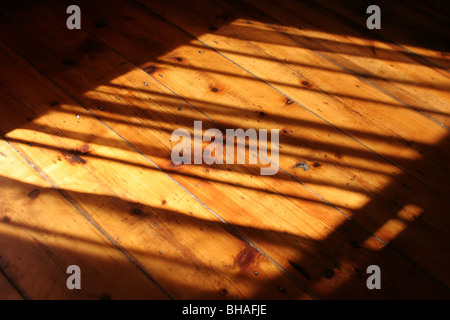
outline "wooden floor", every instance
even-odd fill
[[[450,7],[443,1],[384,1],[380,2],[382,30],[366,29],[368,1],[273,1],[267,0],[223,1],[189,0],[181,1],[76,1],[81,9],[81,30],[66,29],[66,8],[75,1],[59,0],[24,1],[8,0],[0,3],[0,299],[450,299],[450,167],[450,30],[445,26],[450,17]],[[202,121],[204,129],[280,129],[278,174],[260,175],[261,164],[173,164],[170,155],[177,142],[170,138],[175,129],[194,130],[194,121]],[[66,268],[76,264],[81,270],[81,290],[68,290]],[[381,289],[368,290],[366,283],[369,265],[380,266]]]

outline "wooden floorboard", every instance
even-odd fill
[[[404,185],[409,187],[410,183],[419,189],[424,187],[408,177],[408,184],[403,180],[405,175],[401,175],[401,180],[391,185],[391,181],[387,176],[397,171],[395,167],[386,167],[384,173],[388,175],[364,172],[363,168],[381,168],[375,155],[365,156],[359,161],[343,159],[336,160],[336,156],[330,159],[326,159],[326,154],[317,154],[318,145],[329,140],[328,151],[338,133],[330,128],[331,132],[318,133],[314,126],[309,130],[310,134],[302,125],[294,126],[294,120],[287,123],[284,113],[280,120],[276,118],[286,111],[272,112],[274,104],[283,105],[286,98],[274,91],[262,97],[261,86],[260,82],[255,84],[253,78],[249,81],[239,80],[244,84],[240,86],[232,86],[237,81],[231,76],[227,77],[219,75],[209,74],[208,79],[215,86],[222,89],[218,98],[216,93],[210,93],[207,86],[204,95],[212,97],[208,101],[219,101],[220,111],[214,110],[207,103],[203,103],[186,98],[212,118],[226,127],[239,126],[233,120],[229,113],[230,103],[235,104],[234,110],[240,108],[242,112],[250,121],[256,117],[258,125],[272,128],[277,127],[285,128],[294,132],[294,138],[282,136],[281,141],[282,148],[280,158],[280,166],[294,177],[303,182],[310,188],[338,207],[371,230],[378,231],[377,236],[388,242],[397,236],[398,232],[388,234],[388,229],[380,228],[401,206],[408,206],[410,191],[406,189]],[[195,49],[186,49],[182,52],[180,48],[175,52],[171,52],[164,58],[167,63],[154,65],[163,77],[158,79],[184,97],[194,96],[193,88],[197,90],[201,85],[203,71],[199,71],[194,79],[199,79],[196,86],[192,86],[193,79],[187,75],[193,73],[192,69],[197,70],[211,70],[214,65],[227,65],[227,61],[216,56],[216,60],[207,56],[207,63],[204,58],[210,51],[205,51],[199,59]],[[110,39],[121,39],[116,41],[105,39],[110,45],[120,49],[126,56],[131,57],[137,62],[145,55],[146,49],[136,50],[126,50],[135,47],[127,44],[125,37],[115,34]],[[338,144],[351,144],[351,147],[335,146],[336,153],[353,155],[357,152],[347,152],[345,147],[355,150],[360,148],[358,143],[344,137]],[[302,159],[308,159],[314,173],[310,173],[298,168],[294,169],[295,164]],[[412,256],[416,256],[417,248],[423,246],[422,253],[430,253],[428,245],[422,246],[429,241],[424,242],[417,237],[417,244],[411,252]],[[397,195],[404,193],[404,201],[400,197],[387,199],[384,193],[380,192],[389,185],[390,193]],[[238,76],[243,73],[238,68],[228,62],[228,73]],[[169,63],[173,63],[174,57],[180,57],[190,65],[175,64],[175,68],[168,68]],[[266,113],[264,119],[258,114],[260,109],[254,105],[250,113],[247,106],[255,104],[263,106]],[[443,261],[431,252],[424,261],[428,264],[430,260]],[[314,117],[306,115],[304,111],[295,118],[314,121]],[[133,31],[150,29],[152,25],[137,26]],[[363,205],[368,193],[373,200],[368,206]],[[295,150],[296,141],[301,141],[303,149],[311,150]],[[183,17],[192,21],[193,16],[189,16],[188,11],[183,9]],[[432,191],[428,196],[424,196],[424,201],[429,202],[425,199],[434,199],[436,195]],[[448,200],[442,199],[442,212],[445,212],[445,206]],[[437,214],[435,218],[442,224],[442,214]],[[439,247],[448,243],[446,239],[441,239]],[[414,209],[411,207],[405,210],[410,214],[414,214]],[[313,163],[320,163],[321,167],[317,169],[313,168]],[[354,189],[350,190],[346,187],[346,183],[351,183]],[[350,172],[345,172],[342,167],[353,168]],[[297,115],[295,109],[291,111],[291,115]],[[149,65],[142,65],[143,70],[147,69]],[[393,207],[392,203],[398,203],[398,208]],[[442,273],[447,268],[442,264]],[[373,181],[373,185],[367,185],[368,181]],[[424,238],[436,237],[430,234]],[[334,133],[332,139],[327,135]],[[371,159],[374,164],[367,164]],[[385,210],[391,206],[393,210]],[[339,193],[335,186],[340,187]],[[406,249],[411,243],[405,244]],[[241,125],[245,122],[239,119]],[[374,196],[380,193],[380,198]],[[206,4],[199,7],[204,9]],[[359,190],[360,196],[355,195]],[[150,39],[145,43],[152,43]],[[196,16],[205,16],[200,13]],[[189,6],[193,8],[192,1]],[[364,217],[359,213],[364,212]],[[148,22],[148,18],[142,20]],[[109,34],[106,30],[103,34]],[[123,45],[115,45],[116,42]],[[340,162],[337,166],[334,162]],[[333,185],[328,181],[334,181]],[[356,176],[361,179],[352,178]],[[438,130],[443,129],[437,126]],[[211,44],[215,41],[211,39]],[[249,93],[248,88],[252,88]],[[246,126],[251,127],[251,123]],[[338,167],[333,168],[333,164]],[[441,235],[447,233],[443,231]],[[425,257],[420,255],[421,259]]]
[[[138,154],[114,133],[70,99],[31,69],[8,55],[3,61],[14,61],[13,67],[25,78],[15,77],[17,84],[28,80],[43,86],[37,92],[42,93],[42,97],[21,95],[13,81],[8,82],[9,95],[2,98],[12,107],[7,118],[10,124],[20,123],[40,111],[32,105],[39,101],[39,105],[44,105],[51,101],[58,101],[58,108],[35,121],[31,121],[30,128],[5,133],[6,139],[15,145],[25,155],[33,160],[36,164],[70,200],[87,213],[95,224],[101,226],[103,232],[144,270],[149,277],[165,288],[171,298],[220,298],[225,296],[234,297],[272,298],[288,296],[294,299],[307,296],[291,279],[265,257],[236,236],[203,206],[192,198],[171,179],[143,157]],[[252,259],[243,263],[235,257],[241,252],[245,258],[248,254]],[[231,272],[226,278],[220,270],[222,268]],[[210,245],[196,246],[195,243],[210,243]],[[285,292],[277,291],[277,286],[285,288]],[[259,272],[257,278],[253,271]]]
[[[425,59],[448,72],[450,67],[450,58],[448,54],[449,48],[450,32],[447,27],[443,27],[442,22],[435,19],[434,15],[424,14],[420,8],[425,4],[421,1],[414,1],[406,3],[406,1],[395,2],[382,0],[376,3],[382,10],[382,27],[380,30],[374,29],[373,32],[383,37],[386,41],[402,47],[415,54],[420,58]],[[330,2],[323,0],[312,0],[307,3],[326,12],[330,9],[339,14],[346,19],[349,19],[361,26],[365,25],[368,15],[366,12],[367,7],[373,3],[367,0],[362,1],[352,0],[346,0],[342,2]],[[449,13],[447,4],[434,2],[434,4],[428,3],[426,5],[431,11],[440,11],[440,14]]]
[[[424,61],[417,60],[417,56],[412,54],[400,47],[381,41],[375,37],[367,37],[368,30],[356,24],[360,28],[354,28],[355,24],[348,24],[348,20],[332,15],[328,12],[321,12],[314,8],[295,1],[284,1],[280,4],[268,1],[250,1],[253,8],[238,2],[239,6],[245,8],[251,16],[267,23],[276,30],[284,34],[299,44],[326,58],[342,67],[343,71],[353,72],[387,94],[392,95],[399,103],[392,101],[391,105],[395,108],[411,108],[431,118],[442,125],[448,128],[449,124],[448,106],[450,102],[448,94],[449,73]],[[318,20],[324,27],[319,30],[314,26]],[[295,63],[301,59],[288,60]]]
[[[255,75],[286,95],[281,94],[277,105],[282,106],[282,102],[289,98],[297,104],[290,105],[291,109],[298,109],[298,105],[304,106],[316,114],[312,119],[328,128],[333,125],[355,138],[369,148],[368,153],[373,150],[440,192],[448,196],[449,190],[445,179],[441,179],[442,175],[433,168],[437,166],[446,168],[448,164],[445,160],[441,160],[442,150],[434,152],[426,148],[428,143],[444,142],[448,131],[422,115],[408,108],[396,107],[398,103],[392,98],[385,96],[376,89],[359,79],[342,71],[336,66],[300,47],[296,47],[292,41],[267,29],[260,23],[257,28],[260,34],[264,31],[265,41],[271,43],[280,43],[279,47],[272,48],[264,42],[252,43],[240,40],[240,36],[247,40],[251,35],[237,33],[246,33],[245,23],[238,22],[236,27],[226,25],[215,32],[210,32],[202,36],[200,40],[222,53],[228,58],[249,72],[248,77]],[[204,11],[206,5],[189,5],[190,10],[176,11],[170,10],[170,6],[162,3],[148,2],[148,5],[164,14],[164,7],[172,20],[177,22],[182,28],[194,34],[208,32],[208,20],[197,19],[195,24],[189,23],[197,16],[205,16]],[[211,70],[211,66],[204,66],[210,62],[201,59],[202,66],[188,67],[203,70]],[[419,168],[420,174],[414,160],[419,160],[424,155],[429,160]],[[283,76],[283,81],[276,80],[278,74],[270,71],[277,69]],[[214,16],[219,16],[227,11],[216,8]],[[298,68],[292,61],[300,61],[306,66]],[[240,72],[236,71],[229,75],[237,77]],[[356,150],[362,147],[358,143],[354,143]],[[266,110],[268,117],[272,115],[270,110]],[[420,142],[425,136],[430,140]],[[216,100],[227,93],[223,92]],[[302,111],[289,110],[294,113]],[[353,97],[355,90],[358,96]],[[277,90],[271,90],[275,95]],[[288,126],[285,120],[284,127]],[[253,102],[258,105],[258,100]]]
[[[1,164],[0,178],[4,189],[2,208],[30,206],[29,189],[39,185],[38,208],[29,208],[41,213],[30,221],[17,209],[0,224],[4,279],[26,298],[71,299],[82,298],[213,299],[410,298],[448,298],[449,195],[448,182],[448,88],[450,80],[429,50],[416,52],[427,59],[419,59],[406,50],[378,39],[363,41],[364,33],[336,17],[325,19],[315,5],[297,7],[288,0],[274,8],[269,1],[238,3],[119,1],[109,6],[107,1],[80,2],[83,12],[83,30],[66,30],[64,11],[69,1],[45,1],[23,5],[12,2],[0,6],[1,50],[0,98],[4,105],[0,122],[5,159],[14,154],[15,162]],[[203,129],[254,128],[281,129],[279,171],[275,176],[260,176],[261,164],[229,165],[173,165],[171,132],[179,128],[192,132],[195,120],[203,122]],[[84,267],[86,288],[80,292],[68,291],[63,282],[70,255]],[[382,266],[384,290],[367,290],[365,269],[373,263]],[[52,268],[36,283],[36,277],[45,267],[27,273],[27,267],[35,261],[51,261]],[[109,266],[106,278],[98,277],[98,259]],[[313,28],[315,15],[326,25],[321,33]],[[21,238],[21,255],[15,253],[12,236]],[[75,256],[68,244],[68,234],[79,249]],[[127,290],[109,278],[132,283]],[[316,37],[328,33],[327,41]],[[14,296],[10,287],[4,296]],[[417,81],[425,73],[428,81]],[[373,65],[373,70],[364,69],[365,64]]]
[[[0,237],[1,253],[0,266],[10,282],[19,290],[20,295],[28,299],[98,299],[102,298],[125,299],[167,299],[166,295],[147,277],[95,227],[85,219],[78,209],[34,169],[29,164],[14,148],[2,139],[0,143],[1,157],[1,175],[0,179],[1,197]],[[68,290],[66,286],[67,267],[74,264],[83,269],[82,286],[84,290]],[[128,287],[131,291],[123,293],[123,287]],[[121,276],[127,273],[127,279]]]

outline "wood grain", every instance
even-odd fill
[[[214,216],[199,202],[194,200],[176,183],[84,109],[10,52],[2,61],[9,61],[8,65],[2,64],[3,75],[20,70],[17,77],[9,78],[6,89],[9,95],[2,95],[2,99],[10,109],[7,117],[1,119],[0,126],[15,125],[16,129],[4,133],[7,139],[25,155],[33,160],[36,167],[47,175],[59,189],[89,217],[108,237],[172,298],[284,298],[308,298],[308,294],[293,280],[256,249],[248,244]],[[35,95],[21,94],[19,84],[28,81],[35,84]],[[38,116],[40,107],[47,105],[57,100],[59,108]],[[115,276],[124,282],[129,281],[128,276]],[[28,117],[36,117],[24,125]],[[5,47],[1,54],[7,54]]]
[[[229,105],[236,105],[235,109],[244,113],[249,120],[246,127],[251,127],[252,120],[258,122],[256,126],[278,127],[289,129],[295,132],[292,136],[299,135],[301,139],[288,138],[283,141],[286,136],[281,138],[283,148],[280,157],[280,166],[326,199],[387,242],[395,238],[402,251],[409,252],[409,257],[417,262],[427,254],[427,258],[419,265],[429,264],[430,259],[437,261],[442,259],[440,254],[429,254],[430,245],[424,245],[430,241],[440,247],[436,252],[441,252],[448,242],[445,227],[441,231],[442,240],[427,240],[423,242],[417,238],[417,245],[411,247],[410,237],[402,244],[402,237],[398,237],[399,227],[383,226],[400,212],[414,215],[414,212],[425,219],[432,218],[430,225],[436,226],[442,223],[447,202],[432,192],[424,195],[422,204],[417,206],[411,202],[409,188],[411,183],[424,192],[422,185],[418,183],[394,167],[379,161],[374,154],[364,155],[364,159],[350,159],[360,147],[356,142],[339,136],[339,144],[352,145],[345,151],[338,146],[331,158],[327,151],[333,144],[330,139],[336,139],[336,133],[330,138],[330,132],[317,132],[316,128],[311,126],[310,134],[301,126],[296,127],[291,121],[288,128],[286,121],[276,119],[284,119],[285,109],[267,111],[263,119],[258,111],[249,111],[245,106],[254,105],[267,106],[284,103],[286,98],[273,92],[262,92],[261,87],[252,80],[246,82],[241,78],[241,86],[235,86],[236,79],[219,74],[208,74],[208,82],[219,88],[224,88],[218,95],[205,88],[203,94],[207,101],[213,101],[216,105],[213,109],[205,102],[190,99],[204,82],[203,72],[199,71],[195,77],[188,77],[188,73],[192,74],[198,70],[212,70],[214,65],[228,65],[223,70],[234,70],[233,75],[239,75],[243,72],[223,59],[216,57],[221,63],[215,61],[213,56],[207,54],[212,51],[206,50],[199,56],[194,48],[183,48],[165,55],[165,64],[144,64],[140,66],[145,70],[150,65],[155,66],[163,77],[155,77],[174,90],[225,127],[235,127],[246,122],[238,117],[232,117],[229,111]],[[126,50],[135,46],[126,45],[126,39],[118,33],[111,38],[120,39],[117,45],[106,37],[110,32],[105,30],[103,39],[129,57],[137,57],[133,60],[138,62],[140,53],[145,52],[145,46],[140,46],[138,50]],[[311,172],[294,167],[302,158],[310,160]],[[319,141],[330,140],[324,152],[318,155],[317,144],[313,144],[317,136]],[[434,208],[423,212],[421,208],[430,208],[430,201],[443,201],[435,207],[441,212],[434,215]],[[307,152],[294,150],[292,141],[299,141]],[[313,117],[304,111],[298,118],[314,122]],[[386,175],[381,174],[377,175],[375,171],[367,172],[368,168],[380,168]],[[135,26],[133,32],[137,33],[141,30],[151,29],[151,27]],[[183,57],[183,63],[172,62],[175,57]],[[393,177],[400,175],[399,181],[388,179],[389,174]],[[330,167],[337,162],[341,163],[333,171]],[[184,8],[183,17],[189,17],[188,10]],[[395,198],[387,198],[386,194],[396,194]],[[358,168],[346,173],[345,168]],[[429,234],[426,239],[434,238],[436,234]],[[422,247],[420,255],[416,255],[418,247]],[[197,86],[193,86],[193,79],[198,79]],[[404,198],[398,198],[399,193],[404,193]],[[363,191],[359,196],[354,194],[359,190]],[[408,227],[417,230],[414,223]],[[356,188],[349,190],[349,183]],[[367,197],[375,200],[367,203]],[[290,109],[292,114],[298,111]],[[189,84],[183,81],[188,78]],[[367,165],[366,161],[374,161]],[[442,264],[442,272],[446,268]],[[168,66],[173,63],[173,69]],[[217,107],[222,108],[217,113]],[[152,43],[150,39],[145,43]],[[334,182],[332,188],[330,181]],[[296,156],[286,157],[291,154]],[[253,110],[259,110],[254,106]],[[314,168],[314,164],[320,165]]]
[[[4,105],[0,128],[6,139],[26,157],[63,192],[64,199],[86,213],[86,224],[100,227],[104,240],[110,239],[122,255],[135,261],[135,272],[153,280],[168,298],[268,298],[272,299],[349,298],[448,298],[448,260],[447,177],[447,136],[445,128],[413,109],[401,107],[398,101],[301,46],[291,38],[268,27],[264,21],[247,20],[253,13],[222,3],[176,2],[176,7],[166,3],[118,1],[111,7],[104,1],[83,3],[83,30],[73,31],[65,30],[65,16],[61,14],[69,2],[44,1],[38,4],[0,6],[1,50],[0,98]],[[275,176],[260,176],[261,165],[174,165],[169,154],[176,142],[171,139],[172,130],[182,128],[192,132],[195,120],[203,121],[203,128],[280,128],[280,171]],[[383,271],[383,291],[369,291],[365,286],[366,268],[372,264],[380,265]],[[38,259],[40,250],[30,250],[29,260]],[[41,229],[52,230],[51,224],[35,222]],[[423,91],[438,100],[439,92]],[[19,183],[24,183],[22,177],[11,175]]]
[[[26,299],[167,299],[166,295],[151,281],[128,259],[93,225],[60,193],[21,157],[19,153],[2,139],[0,143],[0,187],[1,191],[0,238],[1,253],[0,266],[3,271]],[[66,281],[69,276],[66,272],[69,265],[78,265],[81,270],[81,290],[69,290],[66,285]],[[1,292],[1,298],[5,300],[9,296],[5,285],[5,292]],[[125,293],[122,287],[127,287],[131,290]],[[127,273],[126,278],[120,276]]]
[[[370,35],[367,29],[361,28],[327,11],[322,12],[297,1],[283,1],[277,4],[269,1],[256,1],[248,0],[250,5],[236,4],[259,21],[267,22],[275,30],[281,32],[299,44],[310,49],[340,66],[342,70],[355,73],[385,93],[391,95],[403,103],[403,108],[411,108],[431,118],[449,128],[449,119],[448,106],[450,102],[448,93],[450,80],[449,74],[441,69],[420,59],[415,55],[399,47]],[[317,21],[320,21],[321,29],[316,28]],[[402,108],[401,102],[396,108]]]

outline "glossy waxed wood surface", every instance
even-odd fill
[[[100,235],[77,261],[92,261],[106,254],[99,244],[102,240],[133,275],[120,277],[121,282],[131,281],[130,289],[110,283],[117,269],[107,269],[107,277],[99,279],[90,267],[84,268],[90,285],[84,298],[264,298],[285,299],[336,298],[448,298],[448,193],[447,131],[449,74],[426,61],[415,60],[407,50],[378,39],[362,41],[364,33],[338,18],[325,19],[313,4],[298,9],[292,1],[284,1],[274,9],[273,3],[251,1],[231,3],[188,2],[118,1],[111,7],[104,1],[79,3],[83,11],[83,30],[71,31],[64,28],[66,16],[61,14],[70,2],[44,1],[23,6],[12,3],[1,6],[1,98],[4,104],[0,126],[7,150],[20,150],[17,166],[34,164],[37,170],[27,169],[50,180],[54,184],[47,187],[65,207],[87,225],[68,228],[80,234],[73,242]],[[280,170],[275,176],[260,176],[260,165],[174,165],[170,160],[172,130],[182,128],[192,132],[194,120],[203,120],[203,128],[280,128]],[[24,275],[27,267],[18,258],[41,260],[40,246],[25,245],[21,256],[11,249],[2,270],[7,283],[26,298],[73,298],[60,281],[47,281],[48,286],[38,285]],[[28,231],[29,223],[11,226],[11,216],[4,220],[2,238],[7,249],[13,228],[60,254],[70,254],[65,238],[54,231],[53,210],[42,210],[55,202],[54,197],[45,198],[38,194],[43,219],[32,221],[34,234]],[[18,190],[18,196],[7,192],[4,201],[20,207],[20,187],[27,179],[4,166],[2,176],[5,190]],[[365,268],[378,263],[383,271],[383,290],[367,290]],[[48,277],[66,278],[55,269],[69,263],[56,259],[54,271],[48,270]],[[421,74],[433,79],[423,84],[417,81]],[[308,163],[308,171],[296,165],[300,162]],[[47,245],[50,229],[56,234]],[[373,65],[371,72],[365,72],[365,64]],[[387,74],[381,84],[379,70]],[[324,25],[314,24],[316,14]]]

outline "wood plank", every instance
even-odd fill
[[[380,8],[382,13],[382,26],[380,30],[374,29],[373,32],[411,51],[444,68],[449,72],[450,66],[450,33],[448,28],[442,27],[441,22],[437,22],[433,16],[423,14],[421,10],[416,9],[414,3],[420,3],[420,0],[410,1],[406,4],[404,2],[378,1],[377,4]],[[332,2],[321,0],[307,1],[307,3],[326,12],[328,8],[333,10],[342,16],[355,22],[363,28],[369,15],[366,12],[367,7],[373,3],[367,0],[362,1],[348,0],[344,2]],[[437,10],[448,12],[446,5],[441,1]]]
[[[189,105],[174,97],[157,82],[140,71],[132,72],[124,65],[116,67],[123,62],[123,58],[115,57],[99,44],[91,43],[91,47],[97,48],[97,54],[81,55],[82,59],[63,72],[57,68],[65,52],[53,52],[55,59],[49,59],[49,53],[45,45],[33,42],[31,47],[38,48],[36,56],[27,56],[74,96],[88,106],[118,132],[125,137],[156,163],[167,170],[177,171],[173,176],[200,198],[209,207],[223,215],[240,231],[259,245],[284,267],[296,275],[313,282],[307,284],[323,296],[372,296],[402,296],[414,294],[414,290],[406,289],[418,284],[404,278],[413,275],[421,278],[420,286],[431,286],[430,293],[432,297],[443,293],[438,285],[435,289],[432,281],[392,251],[380,249],[379,244],[365,232],[328,207],[307,201],[312,195],[298,189],[298,183],[283,179],[269,179],[257,176],[260,169],[253,166],[232,166],[233,174],[216,167],[205,168],[193,166],[170,167],[170,149],[162,141],[169,141],[172,129],[179,127],[192,128],[192,119],[202,119],[198,113],[184,119],[179,115],[179,106],[188,113],[195,112]],[[357,286],[362,280],[361,270],[373,260],[381,261],[388,275],[390,290],[386,292],[369,292],[365,289]],[[57,17],[49,20],[44,11],[35,16],[43,17],[48,35],[56,36],[51,24],[61,22]],[[74,36],[57,38],[69,52],[80,39]],[[13,41],[12,45],[20,48],[21,54],[27,54],[25,48],[28,44]],[[169,132],[149,131],[155,121],[161,121],[158,127]],[[219,183],[221,179],[240,182],[236,186]],[[98,108],[100,102],[104,113],[111,113],[115,119],[108,119]],[[139,126],[137,130],[124,121],[130,119]],[[151,113],[138,108],[145,101],[146,108],[151,108]],[[144,81],[155,92],[151,95],[146,91]],[[261,212],[273,212],[273,216],[261,217]],[[397,272],[400,264],[408,273]],[[203,183],[208,186],[199,190],[198,183]],[[356,252],[342,250],[353,246]],[[251,180],[261,181],[256,188]],[[318,251],[322,252],[319,257],[312,253]],[[83,82],[77,81],[82,74]],[[165,145],[167,149],[156,148]],[[217,201],[218,193],[222,201]],[[397,280],[403,285],[394,284]],[[242,199],[236,195],[247,196]],[[252,190],[248,186],[259,189]]]
[[[292,0],[285,0],[278,2],[248,0],[249,5],[241,1],[235,4],[260,21],[268,23],[273,29],[283,33],[298,43],[314,51],[341,66],[343,70],[349,70],[362,77],[380,89],[405,103],[403,107],[410,107],[425,115],[434,119],[448,128],[450,127],[450,116],[449,111],[450,97],[448,93],[450,86],[450,74],[428,63],[418,60],[416,56],[390,43],[372,37],[365,32],[360,31],[353,25],[347,25],[346,21],[325,12],[320,12],[302,3]]]
[[[105,233],[173,298],[267,298],[311,298],[293,280],[262,254],[242,240],[198,202],[194,200],[169,177],[160,171],[94,117],[6,49],[2,47],[1,81],[5,82],[4,91],[0,96],[8,109],[3,110],[5,116],[0,121],[1,128],[9,127],[6,137],[24,154],[35,162],[37,167],[48,175],[53,182],[97,224],[101,226]],[[115,276],[123,283],[129,280],[125,272]],[[23,83],[33,83],[33,92],[23,87]],[[53,109],[41,113],[53,103]],[[126,289],[123,294],[133,294]],[[10,76],[18,72],[17,78]]]
[[[433,230],[438,230],[442,225],[448,203],[446,199],[441,199],[433,193],[422,190],[423,186],[407,176],[401,174],[399,170],[386,164],[378,164],[375,156],[363,154],[374,163],[366,166],[361,171],[361,162],[357,165],[347,162],[343,163],[333,172],[324,173],[320,170],[316,170],[312,173],[292,168],[299,159],[292,157],[287,163],[284,153],[288,146],[282,142],[283,149],[280,161],[281,167],[294,176],[298,176],[300,181],[307,181],[307,185],[327,199],[333,198],[330,202],[336,205],[343,211],[369,229],[374,231],[382,239],[388,242],[394,239],[402,252],[407,252],[416,262],[421,260],[420,265],[426,265],[433,260],[440,260],[443,252],[448,243],[445,228],[438,231],[440,239],[429,240],[435,237],[436,233],[421,236],[416,238],[398,236],[398,229],[384,226],[385,222],[396,216],[399,212],[412,214],[422,212],[419,216],[424,218]],[[193,79],[198,79],[200,84],[204,75],[200,72],[193,76],[194,70],[213,69],[201,68],[193,63],[204,63],[203,60],[195,61],[196,54],[193,49],[183,48],[159,58],[159,60],[165,60],[166,64],[145,63],[140,66],[144,69],[156,69],[155,78],[173,88],[218,122],[224,124],[224,127],[237,127],[244,122],[237,112],[230,115],[230,101],[239,97],[239,104],[246,106],[256,103],[271,105],[272,98],[269,94],[263,95],[257,87],[242,81],[240,86],[244,89],[237,93],[234,77],[232,80],[208,73],[208,82],[220,88],[228,88],[218,98],[206,88],[201,91],[206,100],[192,98],[202,85],[194,86]],[[143,45],[129,41],[119,32],[111,34],[111,30],[96,33],[104,40],[137,62],[142,61],[148,49]],[[133,22],[134,26],[128,26],[132,30],[123,32],[139,34],[136,37],[142,39],[143,35],[138,30],[159,29],[148,24],[140,24]],[[324,158],[327,166],[333,165],[333,158],[328,164],[326,159],[327,151],[319,157],[316,150],[312,150],[305,158],[311,160],[310,167],[319,159],[321,164]],[[411,200],[410,185],[423,196],[418,206],[414,207],[417,199]],[[202,55],[206,61],[217,66],[226,63],[217,61],[205,50]],[[441,243],[435,254],[429,254],[429,245],[425,245],[428,241]],[[174,61],[177,56],[190,63],[188,67],[172,62],[173,66],[169,68],[169,61]],[[344,174],[348,174],[347,179],[335,184],[336,188],[329,188],[330,181],[335,181]],[[382,170],[386,175],[366,171],[370,168],[381,168],[382,165],[387,165]],[[312,133],[303,137],[302,141],[307,141],[319,134],[311,129]],[[261,118],[256,111],[252,116],[249,111],[246,117],[252,120]],[[408,227],[413,229],[410,234],[421,233],[425,230],[417,231],[414,223]],[[221,68],[225,70],[235,70],[231,63]],[[319,136],[321,141],[330,139],[327,133]],[[295,133],[305,133],[305,128],[294,128]],[[343,171],[346,167],[359,169],[349,172]],[[354,191],[363,190],[366,191],[358,197]],[[351,183],[356,189],[349,190],[347,183]],[[151,39],[146,37],[147,41],[139,41],[143,43],[152,43]],[[346,161],[345,158],[350,157],[346,152],[344,157],[338,161]],[[112,28],[116,30],[113,21],[108,21]],[[149,18],[139,19],[135,20],[148,22]],[[318,178],[322,173],[328,176],[322,179]],[[262,120],[256,125],[262,125],[264,121],[268,121],[266,116],[266,120]],[[302,114],[299,119],[309,119]],[[344,139],[340,138],[338,143],[345,143]],[[355,175],[361,178],[354,182]],[[222,98],[223,103],[215,102]],[[114,43],[124,44],[116,47]],[[212,107],[210,101],[214,101],[214,107]],[[369,197],[374,201],[365,201]],[[248,112],[243,107],[241,112]],[[417,256],[417,249],[422,253]],[[422,242],[423,236],[428,240]],[[132,9],[121,9],[128,12]],[[377,188],[373,185],[380,182]],[[117,16],[113,12],[109,16]],[[321,189],[316,188],[322,183]],[[189,10],[183,10],[184,15]],[[434,262],[432,269],[436,270]],[[368,181],[375,184],[368,185]],[[418,226],[419,230],[425,226]],[[392,173],[391,178],[386,177]],[[284,127],[285,123],[278,126]],[[448,226],[448,221],[443,223]],[[90,25],[94,25],[92,19]],[[164,29],[166,36],[168,31]],[[157,38],[161,36],[153,34]],[[333,136],[334,142],[337,136]],[[252,127],[251,123],[246,126]],[[406,184],[404,179],[409,180]],[[257,91],[255,95],[250,94]],[[330,141],[329,146],[334,143]],[[254,118],[250,118],[249,114]]]
[[[27,299],[101,299],[105,298],[118,299],[167,299],[166,295],[109,241],[71,204],[56,190],[9,145],[2,139],[0,145],[0,263],[2,270]],[[66,285],[66,281],[69,276],[66,272],[67,267],[74,264],[81,268],[81,290],[69,290]],[[3,292],[0,284],[0,298],[8,298],[8,292]],[[122,274],[127,274],[127,278],[123,278]]]
[[[326,125],[330,123],[339,128],[346,133],[365,145],[368,152],[374,151],[449,198],[450,187],[445,181],[450,178],[445,172],[450,172],[446,159],[450,156],[445,148],[434,149],[430,146],[440,143],[445,144],[449,132],[435,123],[412,110],[402,107],[398,102],[388,96],[383,95],[377,90],[355,76],[345,73],[337,66],[313,54],[308,50],[298,46],[292,40],[270,30],[263,24],[254,21],[251,30],[242,26],[248,25],[247,19],[237,20],[233,23],[223,25],[218,32],[207,31],[212,21],[228,12],[229,17],[236,17],[244,13],[237,13],[228,7],[224,9],[205,3],[194,7],[195,1],[182,11],[173,10],[165,3],[157,3],[147,2],[148,6],[180,25],[192,34],[203,34],[199,39],[220,52],[253,74],[259,77],[287,95],[295,103],[291,105],[291,109],[298,108],[297,103],[309,109],[318,116],[313,117],[317,123]],[[257,34],[264,33],[264,42],[250,41],[242,41],[234,35],[248,39],[253,29]],[[203,61],[201,66],[192,66],[201,70],[214,70],[213,65]],[[213,18],[205,20],[197,19],[194,25],[190,22],[197,16],[205,17],[205,7]],[[281,95],[277,105],[286,107],[286,98]],[[296,120],[305,119],[299,116],[302,111],[292,110]],[[426,159],[419,168],[416,163],[422,159]],[[278,74],[283,74],[283,81],[279,80]],[[362,146],[354,146],[357,153]],[[273,113],[281,114],[282,110],[277,110]],[[171,56],[181,53],[172,51]],[[443,168],[438,173],[436,167]],[[296,65],[297,60],[303,67]],[[275,74],[270,70],[279,70]]]

